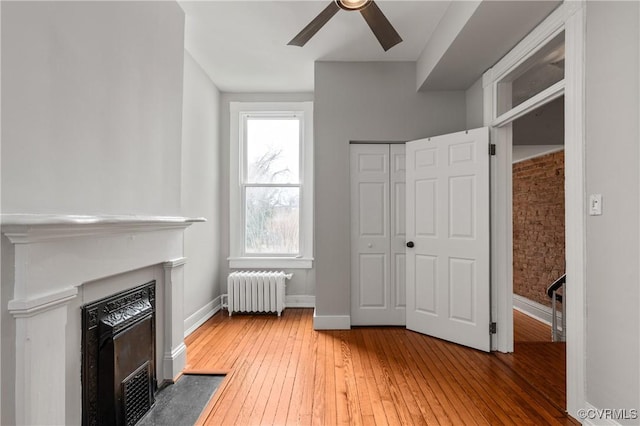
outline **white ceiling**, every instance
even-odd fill
[[[415,61],[418,57],[448,6],[449,1],[412,1],[376,0],[377,4],[403,38],[402,42],[385,53],[359,12],[339,11],[304,47],[288,46],[288,42],[333,0],[265,1],[236,1],[179,1],[186,14],[185,44],[189,52],[206,71],[221,91],[228,92],[312,92],[314,61]]]
[[[233,0],[179,1],[186,15],[185,45],[187,50],[204,69],[222,92],[313,92],[314,61],[416,61],[436,30],[440,21],[453,1],[412,0],[375,0],[380,8],[403,38],[403,42],[384,52],[359,12],[339,11],[304,47],[288,46],[288,42],[333,0],[259,0],[255,1]],[[423,85],[425,90],[463,90],[467,88],[559,4],[561,0],[525,1],[492,1],[484,0],[458,34]]]

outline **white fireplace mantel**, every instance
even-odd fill
[[[158,265],[164,270],[158,301],[161,305],[157,308],[163,333],[158,339],[160,354],[159,379],[171,380],[183,369],[186,359],[186,349],[183,339],[183,306],[184,230],[193,223],[205,220],[201,218],[121,215],[66,215],[2,214],[1,219],[1,231],[7,238],[3,244],[3,277],[9,276],[13,279],[2,282],[2,293],[13,295],[3,309],[9,310],[15,321],[15,374],[15,398],[15,424],[65,424],[77,419],[81,401],[67,401],[76,397],[78,386],[73,372],[67,371],[70,362],[67,345],[77,345],[75,331],[69,332],[68,322],[77,322],[80,303],[78,299],[79,290],[87,283]],[[4,274],[4,268],[12,269],[10,274]],[[7,376],[3,370],[2,375],[4,382]]]
[[[113,215],[69,215],[47,214],[1,214],[1,220],[2,232],[15,244],[26,244],[58,239],[64,239],[77,237],[98,236],[122,233],[152,231],[175,228],[185,228],[195,222],[203,222],[205,218],[192,218],[168,216]]]

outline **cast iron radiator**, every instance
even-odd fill
[[[287,274],[281,271],[237,271],[229,274],[228,278],[227,297],[227,306],[230,317],[233,312],[272,312],[276,313],[280,316],[285,307],[285,279],[291,278],[291,274]]]

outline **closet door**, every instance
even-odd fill
[[[389,325],[405,325],[406,321],[405,309],[406,305],[406,232],[405,224],[406,220],[406,171],[405,144],[390,144],[390,227],[391,245],[390,249],[391,287],[391,300],[392,308],[389,314]]]
[[[398,247],[404,247],[404,193],[403,180],[399,175],[403,174],[404,155],[388,144],[351,144],[351,321],[352,325],[405,325],[404,296],[404,280],[398,288],[398,279],[404,279],[404,268],[396,266],[404,258],[398,258]],[[401,209],[396,208],[398,203],[403,204]]]

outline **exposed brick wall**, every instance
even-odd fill
[[[550,307],[551,301],[546,295],[546,287],[565,272],[564,223],[564,152],[560,151],[514,164],[513,171],[513,269],[514,293]]]

